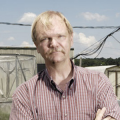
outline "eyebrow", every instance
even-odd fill
[[[47,35],[40,34],[38,37],[38,39],[42,39],[48,37]]]

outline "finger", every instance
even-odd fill
[[[101,109],[98,109],[96,115],[96,116],[100,113]]]
[[[96,119],[94,120],[102,120],[102,118],[105,112],[106,108],[104,107],[103,106],[102,110],[98,111],[100,113],[96,115]]]

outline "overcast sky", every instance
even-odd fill
[[[63,13],[70,22],[73,27],[76,26],[94,26],[92,27],[99,26],[120,26],[120,0],[1,0],[0,5],[0,22],[19,23],[28,24],[32,24],[33,21],[36,16],[45,11],[50,10],[61,11],[59,12]],[[31,38],[31,27],[29,26],[20,26],[0,24],[0,46],[10,46],[14,47],[18,46],[19,47],[23,46],[26,47],[30,46],[34,46],[34,45]],[[97,42],[103,38],[111,32],[115,30],[116,29],[83,29],[79,28],[75,29],[74,27],[74,43],[73,47],[75,51],[73,55],[80,53],[91,45]],[[106,41],[104,46],[101,52],[98,57],[98,58],[102,57],[109,58],[109,57],[116,58],[120,57],[120,30],[113,35],[113,37],[109,37]],[[94,58],[97,54],[97,53],[93,56],[86,56]]]

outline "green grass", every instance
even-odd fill
[[[0,120],[9,120],[9,114],[7,113],[3,113],[1,110],[0,113]]]

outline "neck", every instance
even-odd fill
[[[67,83],[71,78],[73,73],[72,72],[72,65],[70,60],[66,60],[66,61],[59,63],[53,63],[48,65],[46,62],[46,66],[49,74],[56,84],[58,85]]]

